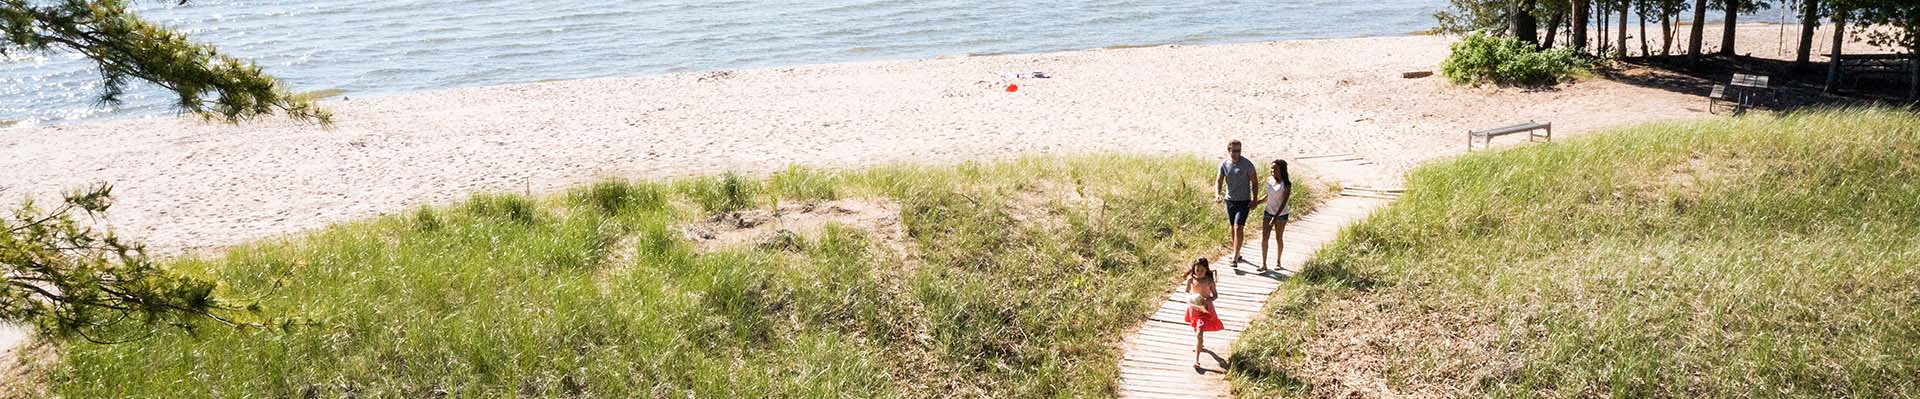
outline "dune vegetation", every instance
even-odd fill
[[[1381,395],[1524,397],[1907,397],[1920,390],[1920,226],[1920,116],[1893,110],[1831,110],[1782,115],[1643,125],[1557,143],[1470,155],[1421,167],[1411,174],[1406,196],[1346,231],[1277,292],[1266,313],[1243,339],[1232,361],[1239,396],[1329,396],[1351,391]]]
[[[114,345],[65,341],[47,375],[53,392],[69,397],[436,397],[517,396],[618,397],[1075,397],[1111,395],[1121,335],[1144,318],[1190,258],[1218,254],[1224,231],[1210,196],[1213,163],[1193,157],[1081,156],[942,166],[898,166],[846,171],[792,169],[762,177],[722,176],[659,182],[608,181],[549,198],[479,194],[468,201],[334,226],[296,237],[231,248],[219,256],[171,260],[173,270],[218,279],[224,296],[255,299],[269,311],[311,320],[290,330],[238,330],[216,325]],[[880,223],[826,222],[821,228],[767,233],[734,243],[695,243],[694,225],[728,230],[755,216],[779,225],[783,213],[815,212],[816,206],[885,208]],[[1304,189],[1298,201],[1316,201]]]

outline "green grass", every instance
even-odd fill
[[[1408,195],[1348,230],[1284,287],[1235,353],[1235,385],[1242,396],[1321,396],[1362,385],[1370,374],[1394,392],[1497,397],[1908,397],[1920,391],[1920,119],[1891,110],[1846,110],[1640,126],[1559,143],[1472,155],[1420,168],[1410,175]]]
[[[1224,230],[1217,205],[1208,201],[1214,163],[1194,158],[1091,156],[948,166],[898,166],[849,171],[790,169],[762,179],[736,175],[665,182],[604,182],[545,199],[483,194],[467,202],[335,226],[294,239],[243,246],[215,258],[172,260],[175,270],[218,277],[225,295],[257,299],[274,314],[310,318],[314,323],[288,331],[236,330],[213,326],[120,345],[64,342],[62,361],[49,376],[56,392],[66,397],[490,397],[513,396],[670,397],[1078,397],[1111,395],[1121,334],[1152,311],[1155,298],[1174,283],[1188,258],[1219,253]],[[834,225],[789,247],[738,246],[710,253],[698,252],[676,226],[721,212],[835,198],[879,198],[898,202],[911,253],[900,253],[858,228]]]

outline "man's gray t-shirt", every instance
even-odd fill
[[[1224,181],[1226,188],[1225,201],[1251,201],[1254,177],[1256,172],[1256,166],[1250,161],[1243,157],[1237,157],[1222,162],[1220,166],[1219,175]]]

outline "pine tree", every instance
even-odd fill
[[[219,297],[215,281],[172,273],[147,255],[142,246],[92,223],[112,205],[111,187],[103,184],[67,194],[60,205],[44,211],[29,200],[0,223],[0,321],[29,324],[55,338],[78,337],[97,342],[118,342],[148,336],[164,325],[190,329],[203,320],[238,326],[286,325],[258,320],[256,307]],[[211,46],[190,42],[184,34],[147,22],[127,9],[127,2],[118,0],[64,0],[38,3],[21,0],[0,0],[0,54],[74,52],[94,62],[104,83],[100,98],[106,103],[115,103],[130,85],[142,82],[164,88],[177,96],[177,108],[208,119],[236,122],[273,114],[327,124],[331,116],[308,99],[290,94],[280,83],[252,63],[224,55]]]

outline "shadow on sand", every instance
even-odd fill
[[[1825,92],[1828,63],[1816,62],[1804,69],[1795,69],[1793,61],[1741,56],[1705,56],[1696,63],[1690,63],[1685,56],[1654,56],[1625,59],[1613,68],[1604,68],[1597,73],[1605,79],[1642,87],[1658,89],[1701,97],[1699,108],[1705,110],[1713,85],[1726,85],[1736,73],[1770,76],[1770,83],[1777,92],[1775,99],[1760,104],[1759,108],[1781,111],[1791,111],[1804,108],[1843,106],[1915,104],[1906,98],[1909,74],[1859,74],[1841,79],[1838,93]]]

